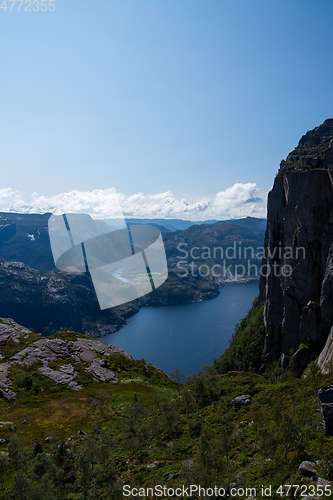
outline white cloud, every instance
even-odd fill
[[[144,218],[180,218],[190,220],[224,219],[249,216],[266,217],[266,207],[265,196],[261,196],[255,183],[237,183],[223,191],[219,192],[212,198],[203,197],[191,203],[186,200],[175,197],[171,191],[155,194],[148,194],[138,193],[128,196],[118,192],[118,198],[113,194],[113,190],[102,190],[98,189],[84,192],[75,190],[48,197],[34,193],[28,201],[23,199],[20,193],[9,188],[0,189],[0,210],[6,212],[29,213],[40,213],[51,212],[58,215],[64,213],[89,213],[95,218],[117,218],[121,215],[119,207],[118,199],[125,217]]]

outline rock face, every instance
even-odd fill
[[[118,383],[119,374],[110,369],[110,356],[117,354],[132,359],[130,355],[120,348],[91,339],[77,336],[79,334],[72,334],[75,340],[63,340],[59,338],[45,338],[19,325],[10,319],[0,318],[0,395],[7,399],[12,399],[17,395],[13,388],[13,383],[10,377],[11,368],[16,364],[24,368],[29,367],[37,363],[39,373],[57,384],[64,385],[73,390],[79,391],[84,387],[75,380],[79,372],[77,367],[83,367],[86,373],[92,375],[95,382]],[[7,346],[14,345],[9,351]],[[34,337],[38,339],[33,341]]]
[[[281,163],[281,167],[268,198],[268,214],[265,238],[262,273],[267,275],[260,278],[260,301],[264,301],[265,345],[264,362],[265,366],[277,360],[283,368],[291,368],[299,377],[309,361],[317,357],[324,346],[333,323],[333,245],[333,165],[333,118],[303,136],[297,148]]]
[[[323,350],[322,351],[319,356],[317,362],[323,374],[327,374],[332,370],[333,366],[333,326],[330,331],[330,333]]]
[[[316,464],[312,462],[307,461],[303,461],[300,465],[299,467],[299,471],[302,476],[314,479],[318,478],[317,477],[317,473],[314,467],[315,467]]]
[[[318,399],[319,407],[324,423],[324,430],[327,435],[333,435],[333,385],[329,385],[321,388],[318,393]]]
[[[30,267],[46,272],[55,269],[52,253],[49,242],[48,225],[48,220],[52,213],[47,213],[42,215],[36,214],[21,214],[0,212],[0,256],[8,261],[14,262],[18,261],[23,262]]]
[[[81,321],[76,297],[73,291],[64,278],[58,273],[51,272],[47,276],[19,262],[7,262],[0,258],[0,316],[12,317],[19,323],[49,334],[58,330],[62,327],[67,328],[71,327],[77,331],[81,331]]]
[[[232,400],[232,404],[237,407],[242,406],[246,406],[252,403],[252,399],[250,395],[242,395],[236,397]]]
[[[96,337],[105,335],[114,332],[127,323],[126,318],[138,312],[139,307],[136,300],[119,308],[109,309],[104,311],[100,310],[91,279],[86,275],[77,271],[62,273],[52,271],[43,273],[20,262],[6,262],[0,256],[0,316],[10,317],[19,323],[48,335],[56,332],[61,328],[71,328],[75,331]]]

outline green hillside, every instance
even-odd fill
[[[318,411],[317,390],[332,381],[332,375],[320,375],[312,367],[306,379],[295,379],[289,372],[283,373],[273,365],[264,376],[255,373],[255,364],[245,371],[223,373],[228,369],[228,352],[202,373],[192,377],[185,383],[177,372],[170,378],[144,360],[136,361],[118,353],[99,356],[118,377],[118,383],[97,382],[86,370],[91,362],[73,362],[73,350],[59,356],[48,364],[55,371],[71,363],[77,373],[75,380],[83,389],[76,391],[42,376],[40,372],[42,362],[38,360],[29,366],[23,366],[28,354],[20,358],[22,351],[40,340],[61,342],[72,347],[75,342],[91,342],[91,349],[100,349],[102,344],[78,334],[62,331],[48,339],[25,330],[16,338],[0,342],[1,370],[7,362],[11,362],[8,374],[15,397],[11,399],[0,398],[0,439],[5,440],[0,446],[0,499],[104,499],[123,498],[123,488],[154,488],[157,484],[176,489],[196,484],[206,488],[216,485],[222,488],[257,488],[272,486],[271,498],[282,498],[276,491],[282,484],[298,484],[308,491],[318,480],[303,477],[297,469],[303,460],[314,462],[318,478],[333,480],[333,457],[332,438],[324,435],[320,429],[321,416]],[[229,350],[239,363],[245,354],[236,349],[238,341],[250,328],[255,340],[254,349],[259,349],[257,342],[262,330],[260,319],[261,309],[256,308],[237,328]],[[250,404],[243,406],[232,405],[233,398],[242,395],[252,396]],[[14,354],[21,364],[10,359]],[[199,498],[195,493],[185,498]],[[220,498],[207,495],[200,498]],[[240,494],[234,498],[247,498]],[[161,498],[173,498],[167,494]]]

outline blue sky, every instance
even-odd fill
[[[333,5],[332,0],[261,0],[101,0],[95,2],[84,0],[54,0],[54,12],[26,12],[7,1],[7,11],[0,9],[0,160],[1,169],[0,209],[15,209],[19,211],[42,211],[57,205],[60,211],[70,209],[63,201],[75,190],[73,197],[84,199],[92,192],[99,196],[101,190],[115,186],[129,216],[163,216],[204,219],[248,215],[264,216],[265,194],[271,187],[280,162],[296,145],[301,135],[333,115],[333,91],[332,31]]]

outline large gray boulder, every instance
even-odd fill
[[[308,461],[304,461],[300,464],[299,469],[299,471],[302,476],[314,479],[317,478],[317,472],[314,467],[315,467],[316,464],[312,462]]]
[[[237,407],[238,406],[245,406],[249,405],[252,401],[252,399],[250,395],[242,395],[237,397],[236,397],[232,400],[232,404]]]

